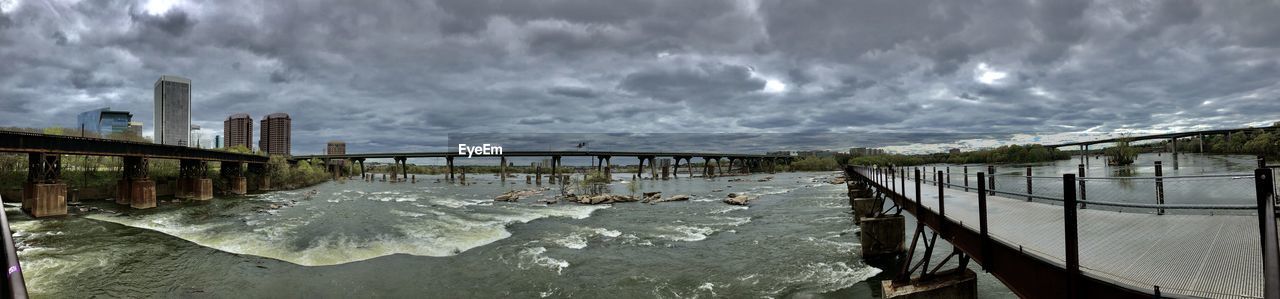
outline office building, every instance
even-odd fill
[[[241,145],[252,151],[253,147],[253,122],[251,116],[246,113],[240,113],[229,116],[224,122],[224,133],[226,137],[226,147],[230,148]]]
[[[78,123],[77,128],[79,131],[77,135],[88,137],[106,137],[115,134],[123,134],[128,133],[130,124],[132,120],[132,114],[124,111],[112,111],[109,107],[105,107],[80,113],[78,117]]]
[[[189,138],[191,119],[190,115],[191,101],[191,80],[175,76],[162,76],[154,83],[154,95],[155,107],[153,123],[153,130],[155,142],[160,144],[186,146],[192,143]]]
[[[284,113],[274,113],[266,116],[260,121],[259,150],[272,155],[290,155],[291,139],[291,120],[288,114]]]
[[[339,141],[331,141],[327,143],[325,154],[330,155],[342,155],[346,153],[345,149],[346,147],[345,142]]]

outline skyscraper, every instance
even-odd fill
[[[165,75],[160,77],[154,84],[155,114],[153,121],[155,141],[160,144],[185,146],[194,143],[189,141],[190,127],[191,81],[185,78]]]
[[[260,142],[259,146],[260,150],[271,155],[290,155],[291,139],[291,120],[288,114],[284,113],[274,113],[266,116],[260,121]]]
[[[345,154],[346,145],[345,142],[334,140],[336,141],[331,141],[327,143],[325,154],[330,155],[341,155]]]
[[[252,119],[250,115],[246,113],[240,113],[229,116],[224,122],[224,133],[226,137],[226,147],[230,148],[239,145],[243,145],[250,150],[254,149],[252,130],[253,130]]]
[[[78,125],[76,129],[80,130],[77,135],[89,137],[105,137],[114,134],[122,134],[127,133],[130,125],[132,114],[124,111],[111,111],[109,107],[105,107],[80,113],[78,117]]]

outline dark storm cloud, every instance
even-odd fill
[[[75,1],[0,1],[0,87],[0,126],[73,126],[77,112],[106,106],[132,112],[151,129],[151,85],[158,76],[172,73],[193,79],[193,121],[206,128],[206,136],[218,134],[227,115],[244,112],[256,117],[284,111],[294,118],[296,153],[317,153],[329,139],[347,140],[351,151],[443,150],[449,133],[644,132],[720,132],[751,135],[701,141],[739,145],[744,149],[837,148],[1008,137],[1012,133],[1107,132],[1117,130],[1171,130],[1238,126],[1280,119],[1280,62],[1280,4],[1272,2],[1126,1],[853,1],[813,0],[707,1],[653,0],[599,1],[584,0],[298,1],[180,1],[168,8],[143,0]],[[599,146],[634,146],[638,136],[601,134]],[[915,132],[896,136],[864,132]]]

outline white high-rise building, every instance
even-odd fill
[[[191,81],[186,78],[166,75],[161,77],[155,82],[154,89],[155,108],[153,124],[154,130],[154,136],[156,143],[181,146],[194,145],[189,139],[191,118],[190,114],[191,102]]]

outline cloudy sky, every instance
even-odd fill
[[[193,79],[193,122],[206,128],[206,137],[221,133],[222,122],[229,114],[247,112],[256,120],[271,112],[292,114],[294,154],[317,153],[329,139],[346,140],[352,152],[443,149],[449,134],[499,132],[779,133],[853,135],[869,132],[958,133],[1006,133],[1020,143],[1041,136],[1070,139],[1083,133],[1154,132],[1267,124],[1280,119],[1280,64],[1280,5],[1273,1],[843,1],[798,0],[720,1],[654,0],[226,1],[141,0],[123,1],[0,0],[0,126],[74,126],[76,113],[105,106],[130,111],[151,130],[153,82],[164,73]],[[830,144],[831,149],[860,144]]]

